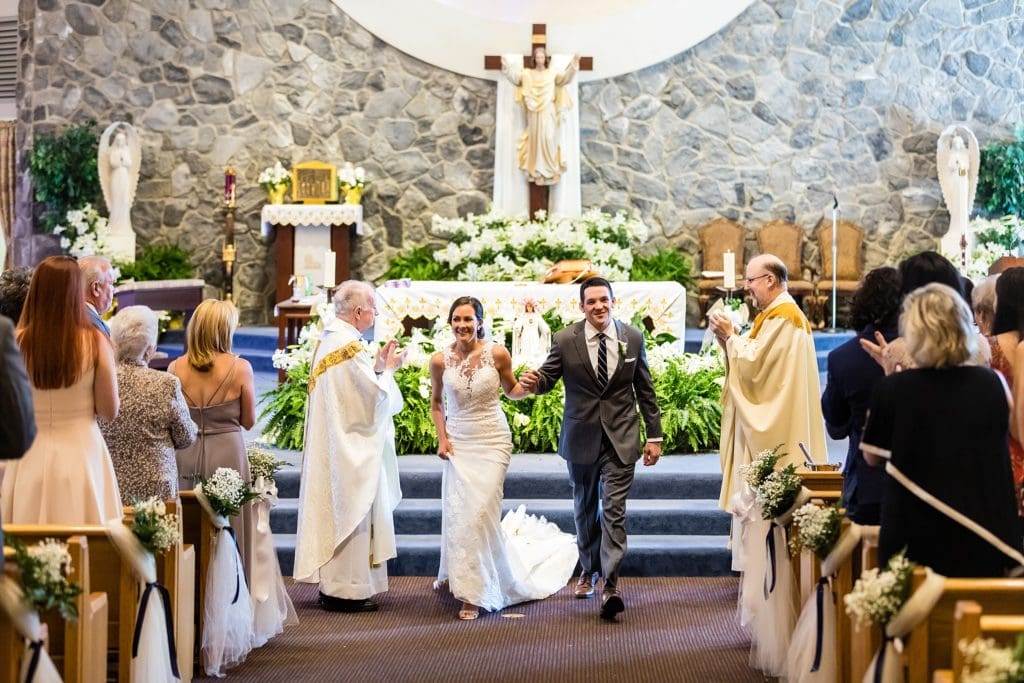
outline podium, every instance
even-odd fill
[[[314,284],[323,285],[323,254],[329,250],[335,253],[336,284],[350,278],[350,233],[353,225],[357,235],[363,235],[362,206],[345,204],[299,205],[295,204],[273,205],[267,204],[261,210],[261,222],[262,234],[267,238],[276,229],[275,278],[275,302],[289,300],[292,294],[292,288],[288,281],[295,273],[309,276]]]

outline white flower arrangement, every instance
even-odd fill
[[[964,665],[960,679],[963,683],[1019,683],[1024,680],[1024,661],[1020,661],[1024,655],[1024,635],[1018,638],[1015,648],[998,647],[993,639],[977,638],[970,642],[962,641],[957,645],[964,656]]]
[[[751,488],[757,490],[765,479],[774,472],[775,465],[782,456],[779,452],[781,444],[773,448],[763,450],[757,454],[752,462],[748,465],[744,465],[739,468],[739,474]]]
[[[370,182],[363,167],[354,167],[352,163],[346,162],[344,166],[338,171],[338,181],[343,191],[353,188],[363,189]]]
[[[237,515],[244,504],[255,497],[248,482],[244,481],[237,470],[225,467],[221,467],[216,470],[212,476],[206,479],[200,478],[203,492],[209,500],[212,508],[217,514],[228,517]]]
[[[781,470],[772,472],[765,477],[756,491],[755,499],[761,510],[763,519],[773,519],[780,516],[792,507],[796,500],[802,486],[802,480],[796,472],[796,466],[791,464]]]
[[[6,542],[15,549],[15,562],[18,567],[26,605],[39,612],[56,608],[65,619],[73,621],[77,618],[77,610],[75,600],[81,592],[81,587],[68,581],[66,577],[71,568],[71,557],[66,544],[51,538],[45,539],[27,548],[18,538],[7,538]]]
[[[257,180],[260,185],[265,191],[269,191],[280,185],[291,186],[291,175],[289,171],[283,167],[279,160],[273,166],[265,168],[259,175]]]
[[[66,214],[64,223],[56,225],[51,232],[59,236],[61,248],[71,255],[77,258],[106,253],[108,248],[109,227],[107,218],[101,216],[92,204],[87,204],[80,208],[69,210]]]
[[[996,260],[1005,256],[1016,256],[1020,245],[1024,242],[1024,221],[1012,214],[995,219],[974,218],[969,224],[968,232],[976,238],[976,243],[967,255],[966,264],[962,262],[962,254],[958,251],[954,253],[943,252],[943,256],[950,260],[960,271],[963,275],[976,282],[988,275],[989,268]]]
[[[270,481],[274,479],[276,474],[283,466],[288,464],[286,461],[278,459],[274,454],[254,443],[249,443],[246,449],[246,453],[250,471],[251,482],[255,483],[257,479],[261,477],[266,481]]]
[[[820,506],[808,502],[794,512],[794,521],[797,527],[797,533],[791,538],[791,549],[797,553],[802,547],[814,552],[818,558],[824,559],[833,549],[839,537],[841,518],[838,505]]]
[[[551,217],[539,212],[534,222],[521,218],[510,218],[494,211],[482,216],[469,215],[464,218],[433,217],[432,233],[451,239],[446,248],[435,252],[434,258],[455,271],[459,280],[472,281],[536,280],[542,277],[557,260],[587,258],[598,272],[612,281],[628,280],[633,261],[633,249],[647,241],[649,229],[640,219],[620,213],[613,216],[592,208],[579,217]]]
[[[916,565],[907,559],[902,551],[891,557],[884,572],[876,568],[865,571],[855,584],[852,591],[844,597],[846,612],[855,619],[858,628],[875,624],[883,626],[896,614],[909,597],[913,571]]]
[[[172,548],[181,538],[179,530],[178,516],[174,514],[167,514],[165,502],[156,497],[152,497],[145,500],[136,501],[133,506],[134,512],[131,530],[146,550],[155,555],[160,555]]]

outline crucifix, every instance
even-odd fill
[[[546,24],[532,24],[531,53],[523,56],[522,69],[504,69],[501,56],[490,55],[484,56],[484,67],[488,70],[501,69],[519,89],[516,100],[522,102],[526,116],[526,129],[518,143],[519,166],[526,174],[529,187],[529,211],[532,218],[538,210],[548,211],[549,186],[556,183],[565,168],[562,152],[558,143],[558,113],[574,105],[570,97],[563,92],[562,86],[571,81],[577,70],[593,70],[593,57],[575,57],[566,70],[556,73],[548,69],[550,58],[546,51]]]

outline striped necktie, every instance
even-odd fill
[[[598,349],[597,373],[599,385],[604,388],[608,381],[608,371],[607,348],[606,341],[607,335],[601,331],[598,335],[599,344]]]

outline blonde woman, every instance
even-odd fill
[[[251,429],[256,422],[254,378],[251,364],[231,352],[233,336],[238,325],[238,311],[231,302],[206,299],[197,307],[186,331],[186,355],[175,360],[169,367],[169,372],[178,377],[192,419],[197,425],[197,437],[193,445],[176,452],[180,490],[194,489],[197,477],[210,477],[218,467],[229,467],[239,471],[246,481],[250,476],[242,430]],[[248,578],[252,559],[250,530],[253,523],[248,505],[243,507],[239,516],[230,519],[236,534],[240,553]]]

